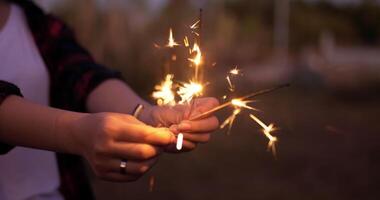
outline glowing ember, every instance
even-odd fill
[[[189,47],[190,46],[189,41],[187,36],[185,36],[184,41],[184,43],[185,47]]]
[[[193,58],[192,58],[187,59],[196,65],[200,65],[202,60],[202,54],[200,48],[196,42],[193,47],[192,52],[196,52],[196,56]]]
[[[182,87],[180,87],[177,93],[181,98],[180,102],[178,103],[182,104],[186,103],[190,103],[193,98],[198,96],[202,95],[203,90],[203,86],[202,84],[191,81],[188,83],[184,83]]]
[[[173,83],[172,78],[173,80],[174,75],[170,74],[168,74],[165,79],[160,85],[156,85],[155,88],[156,92],[155,90],[152,95],[154,99],[158,100],[157,101],[157,105],[161,106],[164,105],[174,105],[176,104],[175,99],[175,95],[173,91]]]
[[[176,42],[175,41],[173,35],[172,29],[170,27],[169,35],[168,44],[165,46],[172,48],[175,46],[176,46],[180,45]]]
[[[237,65],[236,67],[228,72],[232,75],[239,75],[240,73],[240,69],[237,68]]]
[[[229,76],[226,76],[226,79],[229,86],[229,89],[232,93],[235,89],[235,86],[233,85],[231,80]]]
[[[227,134],[229,134],[231,130],[232,127],[237,115],[241,112],[241,109],[239,108],[235,108],[235,109],[231,115],[220,125],[221,130],[222,129],[226,127],[228,124],[228,129]]]
[[[276,151],[275,144],[278,140],[276,136],[275,138],[272,134],[271,136],[271,132],[275,130],[274,126],[273,124],[267,125],[264,123],[258,118],[255,115],[251,114],[250,113],[250,117],[258,124],[263,128],[263,132],[265,136],[269,139],[268,146],[268,150],[271,150],[274,156],[276,156]]]
[[[177,137],[176,148],[177,150],[181,150],[182,149],[183,141],[183,134],[181,133],[179,133]]]
[[[232,99],[231,102],[233,106],[240,108],[244,108],[252,110],[256,110],[256,111],[258,110],[252,107],[247,105],[249,103],[254,102],[252,101],[245,101],[238,99]]]
[[[200,20],[197,20],[195,23],[190,26],[190,29],[198,29],[199,27]]]

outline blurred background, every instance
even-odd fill
[[[380,1],[371,0],[158,0],[36,0],[42,7],[64,19],[75,31],[80,42],[91,51],[97,61],[122,72],[128,83],[142,96],[149,100],[154,86],[162,80],[166,71],[164,66],[171,54],[175,53],[178,59],[171,64],[170,72],[176,74],[177,79],[185,81],[191,76],[185,60],[187,55],[181,48],[171,49],[154,47],[166,44],[170,27],[174,29],[174,38],[180,42],[187,33],[188,27],[198,19],[199,8],[203,8],[202,48],[205,58],[205,79],[209,82],[205,95],[220,98],[227,92],[226,73],[237,65],[245,75],[238,79],[236,95],[243,94],[284,83],[291,83],[291,87],[259,98],[253,105],[261,111],[257,113],[264,121],[275,123],[280,129],[275,133],[279,138],[277,160],[266,149],[267,140],[246,113],[239,116],[229,136],[224,129],[215,133],[211,142],[190,153],[178,155],[165,155],[150,173],[137,182],[123,184],[105,182],[92,178],[93,188],[98,199],[175,199],[179,200],[230,199],[379,199],[380,135],[380,37]],[[149,176],[155,176],[154,192],[149,192]],[[227,110],[218,114],[223,120],[231,111]]]

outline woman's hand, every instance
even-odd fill
[[[164,147],[175,142],[175,135],[166,128],[156,128],[146,125],[130,115],[111,113],[101,113],[97,114],[86,114],[71,123],[70,136],[74,137],[70,139],[75,141],[78,153],[87,159],[96,175],[102,179],[114,181],[131,181],[135,180],[148,171],[154,165],[161,150],[159,147]],[[125,174],[120,173],[120,164],[122,160],[127,160]]]
[[[192,117],[196,116],[209,110],[219,105],[218,99],[213,98],[197,98],[191,107],[191,105],[177,105],[172,107],[168,106],[161,106],[163,107],[156,106],[151,110],[151,114],[155,125],[166,127],[169,127],[172,132],[176,134],[183,133],[184,137],[183,146],[182,151],[189,151],[195,148],[197,143],[205,143],[209,141],[210,137],[210,133],[216,130],[219,126],[219,122],[216,117],[211,115],[199,120],[192,121],[188,120]],[[173,144],[168,146],[165,150],[171,152],[180,152],[175,148],[175,144]]]

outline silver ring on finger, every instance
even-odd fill
[[[120,174],[124,175],[128,174],[127,173],[126,169],[127,161],[126,159],[122,159],[120,163]]]

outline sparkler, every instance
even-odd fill
[[[159,106],[167,105],[172,106],[179,104],[185,104],[190,105],[189,118],[192,121],[204,118],[218,111],[230,106],[233,107],[233,111],[220,126],[222,129],[228,126],[228,133],[229,133],[238,115],[241,114],[244,109],[251,111],[258,111],[257,109],[249,105],[248,104],[253,102],[252,98],[272,92],[281,88],[289,86],[289,84],[286,84],[252,93],[244,96],[232,99],[229,101],[206,112],[195,116],[191,116],[191,112],[195,102],[195,98],[201,96],[205,87],[201,80],[203,79],[203,60],[204,54],[201,50],[202,33],[202,10],[200,10],[199,20],[189,26],[191,33],[195,35],[198,38],[194,38],[192,46],[191,42],[187,36],[183,37],[183,47],[189,50],[190,57],[187,59],[190,63],[190,67],[194,67],[194,72],[192,77],[189,82],[179,83],[176,89],[173,86],[173,81],[174,75],[170,74],[167,74],[164,81],[155,86],[155,90],[152,95]],[[249,117],[263,128],[263,133],[268,139],[268,150],[271,150],[275,156],[276,154],[276,149],[275,145],[278,140],[277,138],[271,134],[275,129],[274,125],[272,124],[267,125],[256,116],[250,113]],[[227,72],[226,78],[228,85],[228,89],[233,93],[236,89],[234,82],[234,78],[239,75],[242,75],[241,70],[236,67]],[[179,45],[174,38],[172,29],[170,27],[168,42],[166,46],[171,49]],[[176,148],[181,151],[184,137],[180,132],[177,136]],[[223,95],[223,99],[227,99],[227,95]],[[176,96],[178,96],[180,100],[176,102]],[[215,66],[216,62],[212,65]]]
[[[244,100],[253,98],[259,96],[264,95],[289,86],[289,84],[284,84],[272,88],[261,90],[257,92],[254,92],[244,96],[238,98],[236,99]],[[206,117],[210,115],[227,107],[232,105],[232,101],[229,101],[216,107],[210,110],[198,115],[192,117],[188,120],[198,120]]]

